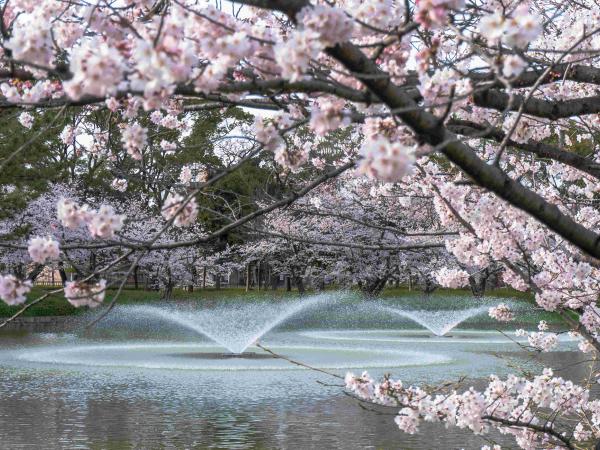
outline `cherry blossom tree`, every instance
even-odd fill
[[[598,5],[591,1],[414,0],[319,1],[297,0],[242,0],[221,11],[208,2],[180,0],[129,0],[117,2],[7,0],[1,4],[0,108],[16,118],[26,140],[2,154],[1,171],[17,161],[30,172],[40,142],[53,132],[70,151],[89,153],[71,174],[98,173],[118,192],[131,190],[140,197],[148,214],[127,214],[102,195],[95,199],[61,198],[57,208],[58,232],[49,237],[42,229],[25,243],[22,236],[5,236],[1,246],[40,263],[70,251],[114,249],[114,259],[101,269],[102,274],[128,260],[124,278],[149,255],[213,245],[243,227],[302,243],[289,219],[301,207],[303,224],[312,231],[321,207],[309,202],[313,193],[335,178],[352,190],[348,174],[391,185],[375,192],[375,203],[397,184],[432,200],[439,231],[454,234],[409,240],[387,229],[379,240],[336,212],[334,230],[318,229],[301,239],[361,239],[348,248],[379,274],[389,255],[443,243],[457,265],[438,269],[437,282],[455,288],[482,271],[502,272],[503,282],[516,289],[532,291],[540,308],[557,312],[582,340],[581,351],[599,351],[600,316],[597,308],[600,247],[598,200],[600,170],[597,144],[600,109],[598,55]],[[396,421],[402,430],[415,433],[421,420],[440,421],[482,433],[494,426],[513,434],[521,448],[547,446],[571,448],[590,444],[600,436],[600,416],[587,388],[565,381],[548,370],[531,380],[513,376],[503,381],[494,376],[486,390],[436,395],[386,378],[378,384],[367,376],[348,376],[347,387],[360,398],[400,408]],[[183,168],[167,155],[183,150],[187,129],[203,120],[195,112],[257,111],[253,124],[230,124],[219,163],[208,169],[200,156]],[[252,160],[276,180],[259,199],[231,198],[213,189]],[[65,288],[66,298],[76,304],[94,306],[102,301],[105,284],[97,268]],[[0,277],[0,298],[10,303],[24,303],[31,283],[11,273]],[[539,332],[528,334],[531,345],[548,350],[554,340],[541,323]],[[149,219],[158,225],[136,237],[126,231]],[[504,304],[490,311],[495,318],[511,318]],[[351,210],[350,217],[360,220],[372,212]],[[172,228],[190,231],[182,239],[169,234]],[[265,227],[262,218],[270,213],[276,229]],[[575,426],[554,419],[578,416]],[[16,182],[1,184],[7,193],[14,192]],[[219,199],[219,209],[205,203],[205,198]],[[410,229],[423,231],[419,215]],[[89,119],[102,113],[107,118],[103,124]],[[172,179],[153,176],[155,167]],[[406,208],[390,199],[389,208]],[[357,145],[338,145],[343,137]],[[98,163],[110,173],[93,171]],[[551,420],[543,413],[554,409]]]
[[[262,241],[245,243],[246,257],[255,260],[268,260],[270,264],[277,264],[279,272],[289,273],[298,285],[304,278],[317,288],[327,283],[349,288],[358,285],[367,296],[376,296],[390,280],[404,281],[410,276],[433,280],[437,271],[450,265],[457,267],[456,259],[444,249],[443,237],[456,234],[440,227],[431,197],[427,197],[411,189],[410,177],[402,183],[384,184],[346,174],[317,188],[290,207],[267,214],[259,228],[253,229]]]

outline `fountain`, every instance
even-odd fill
[[[231,353],[220,354],[221,357],[252,357],[246,351],[250,346],[271,330],[297,314],[319,305],[333,301],[337,297],[330,294],[320,294],[293,301],[285,300],[277,302],[258,301],[235,303],[228,303],[209,309],[196,309],[187,311],[170,307],[162,307],[146,305],[124,307],[119,309],[119,317],[141,317],[158,318],[191,330],[205,336]]]
[[[410,319],[428,329],[437,336],[444,336],[462,322],[485,311],[489,305],[448,311],[448,302],[444,302],[445,309],[436,309],[430,301],[427,305],[430,310],[411,310],[412,299],[398,299],[375,302],[371,300],[359,301],[355,295],[339,292],[330,292],[298,299],[273,299],[269,301],[244,298],[222,302],[213,307],[199,301],[182,303],[133,305],[119,306],[90,333],[48,336],[28,348],[19,347],[9,352],[0,353],[0,359],[12,364],[92,367],[96,370],[128,370],[132,368],[147,370],[224,372],[245,371],[260,379],[271,377],[268,372],[302,369],[267,352],[248,351],[257,340],[275,353],[320,369],[337,371],[432,366],[451,363],[462,359],[462,349],[470,346],[501,345],[498,332],[475,330],[453,332],[458,339],[434,339],[400,325],[398,318]],[[91,319],[90,315],[82,318],[86,324]]]
[[[384,307],[384,310],[400,316],[405,317],[415,322],[431,331],[435,336],[444,336],[461,323],[468,319],[488,311],[489,306],[480,306],[482,307],[454,310],[405,310],[389,307]]]

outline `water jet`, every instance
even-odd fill
[[[251,346],[271,330],[279,326],[291,318],[318,306],[335,301],[340,295],[326,294],[320,294],[297,300],[267,301],[259,301],[235,303],[228,302],[212,308],[177,309],[167,306],[140,305],[136,306],[125,306],[118,309],[115,320],[148,318],[161,320],[172,323],[206,337],[225,349],[232,355],[242,355]]]
[[[435,336],[442,337],[451,337],[446,334],[463,322],[488,310],[488,306],[483,306],[479,307],[459,310],[406,310],[390,307],[383,308],[389,312],[409,319],[417,323],[432,332]]]

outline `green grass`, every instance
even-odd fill
[[[238,300],[242,295],[249,301],[255,301],[261,299],[270,298],[297,297],[298,293],[292,292],[265,290],[258,291],[254,290],[246,293],[244,288],[230,288],[220,289],[209,288],[200,289],[190,292],[180,289],[175,289],[169,302],[185,301],[196,301],[210,304],[219,301],[225,301]],[[50,296],[26,310],[22,315],[26,317],[43,316],[59,316],[76,315],[86,311],[86,308],[75,308],[65,299],[62,293],[49,295]],[[161,302],[161,293],[157,291],[150,291],[130,289],[126,289],[121,292],[118,300],[118,304],[132,304]],[[23,305],[17,306],[9,306],[0,301],[0,317],[8,317],[13,315],[21,309]],[[34,287],[28,296],[28,303],[57,288],[48,288]],[[107,289],[105,302],[110,301],[116,293],[116,289]]]
[[[189,301],[196,301],[203,304],[210,305],[225,301],[237,301],[241,298],[249,302],[264,299],[298,297],[297,291],[287,292],[283,289],[274,291],[269,289],[259,291],[255,289],[246,293],[244,288],[224,288],[219,290],[212,288],[207,288],[188,292],[181,289],[174,290],[172,297],[168,302]],[[25,311],[24,316],[61,316],[76,315],[85,312],[87,308],[75,308],[69,304],[61,293],[52,295]],[[135,304],[161,302],[161,293],[156,291],[125,289],[121,294],[118,301],[119,304]],[[533,304],[533,296],[528,293],[523,293],[511,289],[503,288],[487,292],[485,297],[495,297],[517,299],[529,304]],[[518,317],[519,322],[530,323],[536,323],[540,320],[546,320],[553,323],[562,322],[557,314],[541,311],[522,314]],[[386,298],[420,297],[424,293],[414,290],[410,291],[406,288],[388,288],[382,292],[381,297]],[[453,297],[472,297],[470,290],[439,289],[430,294],[430,299]],[[0,317],[8,317],[16,313],[22,307],[18,306],[11,307],[0,301]],[[32,301],[52,290],[34,286],[27,300]],[[116,291],[110,288],[107,293],[105,302],[111,301]]]
[[[531,302],[532,304],[534,301],[534,295],[528,292],[522,292],[509,288],[500,288],[485,292],[485,297],[493,297],[517,299]],[[381,297],[385,298],[409,296],[424,295],[423,292],[415,290],[410,290],[406,287],[400,287],[398,288],[387,288],[382,292]],[[455,289],[439,288],[429,295],[433,298],[453,296],[460,297],[472,297],[472,292],[468,289]]]
[[[62,295],[52,295],[26,310],[23,316],[60,316],[77,314],[78,310],[68,303]],[[15,306],[9,306],[3,302],[0,302],[0,316],[5,317],[12,316],[21,309],[23,305]],[[34,287],[28,295],[28,302],[32,301],[49,292],[50,291],[39,287]]]

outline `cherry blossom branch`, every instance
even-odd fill
[[[542,142],[532,141],[525,143],[519,142],[509,139],[507,144],[511,147],[531,153],[535,154],[543,158],[549,158],[568,165],[600,179],[600,164],[593,161],[574,152],[564,151],[557,147]],[[491,128],[485,125],[470,121],[458,119],[450,119],[447,124],[449,130],[461,135],[489,138],[497,142],[502,142],[506,135],[503,131],[497,128]]]
[[[475,105],[500,111],[508,110],[513,111],[522,110],[523,114],[555,120],[589,114],[595,114],[600,112],[600,96],[593,96],[573,99],[552,101],[535,98],[528,98],[518,95],[514,95],[512,103],[509,104],[510,95],[497,90],[492,89],[481,91],[474,94],[473,98]]]
[[[400,228],[385,226],[379,226],[347,215],[329,212],[323,212],[315,210],[293,208],[291,211],[312,216],[323,217],[335,217],[365,226],[371,228],[390,232],[394,234],[411,237],[422,236],[446,236],[459,234],[457,232],[451,231],[421,231],[409,232],[398,229]]]
[[[423,243],[400,245],[367,245],[345,242],[333,241],[310,239],[292,235],[261,230],[256,230],[257,234],[286,239],[297,242],[324,246],[350,248],[361,250],[372,250],[374,251],[381,250],[397,252],[441,248],[445,247],[445,243]]]
[[[537,425],[530,422],[515,421],[488,415],[484,415],[482,419],[511,427],[516,427],[530,429],[534,431],[543,433],[551,436],[562,443],[567,449],[575,449],[570,439],[566,437],[561,433],[555,430],[553,427],[545,425]]]
[[[255,342],[254,345],[259,348],[268,353],[279,359],[287,361],[294,365],[312,370],[312,371],[319,372],[338,379],[344,379],[344,377],[328,371],[308,365],[308,364],[297,361],[282,355],[278,354],[257,342]]]
[[[440,125],[436,117],[424,111],[414,111],[398,114],[403,121],[408,125],[425,141],[433,145],[443,142],[448,142],[441,150],[447,157],[480,185],[487,188],[517,207],[529,213],[557,233],[592,256],[600,257],[600,235],[584,227],[562,213],[556,206],[549,203],[544,198],[513,180],[497,167],[491,166],[482,161],[472,149],[458,140],[456,136]],[[361,72],[381,73],[375,64],[351,44],[346,43],[329,49],[329,53],[345,65]],[[414,102],[388,80],[384,81],[379,80],[363,79],[363,83],[367,86],[391,108],[414,107]]]

